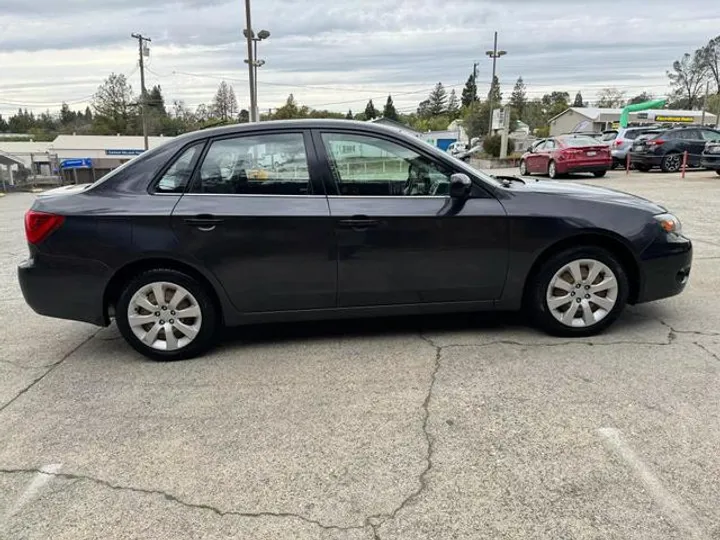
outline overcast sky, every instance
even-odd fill
[[[698,48],[720,32],[720,10],[716,0],[616,0],[594,1],[550,0],[253,0],[253,28],[270,30],[271,38],[260,44],[260,57],[268,62],[260,71],[259,99],[261,108],[278,107],[291,91],[299,102],[318,108],[361,111],[370,97],[381,107],[390,92],[401,111],[411,111],[438,80],[460,92],[475,62],[479,62],[479,93],[486,93],[491,74],[491,62],[483,53],[492,47],[493,30],[499,31],[499,47],[509,52],[497,65],[505,97],[520,74],[525,79],[530,97],[538,97],[552,89],[581,92],[590,101],[601,87],[615,86],[632,96],[644,90],[660,96],[667,92],[666,69],[685,52]],[[37,111],[58,109],[62,100],[83,109],[101,82],[112,72],[127,74],[136,92],[140,86],[137,68],[137,42],[130,39],[131,32],[140,32],[153,38],[146,84],[161,84],[168,103],[180,98],[191,106],[210,101],[222,78],[233,84],[241,107],[248,105],[246,46],[241,39],[245,22],[243,0],[0,0],[0,112],[6,116],[21,106]]]

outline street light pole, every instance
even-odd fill
[[[245,0],[246,22],[246,29],[245,34],[247,42],[249,78],[250,98],[250,122],[257,122],[257,101],[255,91],[256,87],[255,72],[256,74],[254,53],[253,46],[253,40],[254,34],[252,30],[250,0]]]
[[[140,100],[141,112],[142,127],[144,143],[144,149],[148,150],[149,146],[148,139],[146,109],[146,96],[147,96],[145,84],[144,63],[144,42],[151,42],[150,38],[145,37],[138,33],[132,33],[131,37],[138,40],[139,48],[139,63],[141,82],[141,96]]]
[[[492,130],[493,108],[493,102],[491,101],[493,88],[496,76],[496,65],[497,59],[507,54],[507,52],[502,50],[499,51],[497,47],[498,37],[498,33],[497,30],[494,34],[494,46],[492,51],[486,51],[486,55],[492,58],[492,76],[489,95],[488,93],[488,100],[490,107],[490,113],[488,130],[488,134],[490,134]]]

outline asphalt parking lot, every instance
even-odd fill
[[[656,199],[679,215],[696,249],[690,284],[683,296],[631,308],[609,332],[594,339],[570,341],[551,338],[521,324],[515,315],[456,316],[271,326],[232,331],[219,347],[202,359],[170,364],[148,362],[125,345],[114,327],[104,329],[37,316],[23,302],[14,269],[26,254],[22,218],[34,195],[12,194],[0,200],[0,538],[47,539],[141,538],[356,539],[720,539],[720,269],[720,177],[710,171],[693,171],[683,180],[677,175],[612,172],[604,179],[575,178]]]

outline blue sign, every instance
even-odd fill
[[[63,160],[60,164],[60,168],[65,170],[69,169],[73,169],[92,168],[92,160],[89,158],[80,158],[78,159],[67,159]]]
[[[145,151],[141,149],[106,149],[105,154],[109,156],[136,156],[141,154]]]

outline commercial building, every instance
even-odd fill
[[[616,127],[619,122],[622,109],[616,108],[572,107],[549,120],[551,137],[576,131],[599,132]],[[635,124],[701,124],[703,117],[702,111],[656,109],[633,113],[629,114],[629,122]],[[706,125],[717,125],[718,115],[706,112],[704,121]]]

